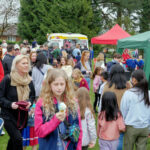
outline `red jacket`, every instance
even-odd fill
[[[4,72],[2,62],[0,60],[0,82],[1,82],[4,76]]]

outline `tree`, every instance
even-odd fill
[[[150,0],[143,0],[142,3],[142,8],[140,12],[140,23],[139,24],[140,28],[140,32],[144,32],[150,30],[150,8],[149,10],[150,4]]]
[[[30,41],[36,38],[36,40],[40,43],[44,43],[46,40],[46,34],[49,33],[67,33],[65,32],[80,33],[85,34],[90,38],[97,34],[98,28],[94,29],[93,26],[93,20],[94,16],[91,3],[91,0],[39,0],[21,0],[21,7],[19,19],[18,31],[22,38],[26,38],[30,40]],[[94,27],[96,26],[94,23]]]
[[[17,19],[19,12],[19,0],[4,0],[6,1],[1,1],[0,4],[0,14],[1,18],[0,27],[0,38],[3,34],[5,30],[6,32],[6,30],[10,25],[11,24],[15,24],[13,23],[17,20],[14,19]]]
[[[136,0],[108,0],[94,0],[99,4],[97,5],[101,8],[102,16],[102,22],[104,31],[109,29],[114,25],[117,23],[121,26],[127,31],[131,33],[133,33],[138,27],[138,17],[136,12],[138,11],[141,5],[141,1],[139,0],[136,1],[136,4],[135,1]]]

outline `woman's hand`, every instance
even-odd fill
[[[64,112],[60,112],[56,113],[57,120],[58,118],[60,121],[64,121],[66,117],[66,113]]]
[[[19,106],[15,103],[17,102],[13,102],[11,105],[12,109],[18,109]]]
[[[28,104],[26,108],[27,109],[29,109],[31,105],[31,102],[28,102]]]

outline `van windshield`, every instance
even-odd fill
[[[76,44],[79,44],[81,48],[81,49],[85,49],[85,47],[88,48],[87,45],[87,43],[88,45],[87,40],[71,39],[66,39],[65,38],[64,43],[63,45],[65,49],[75,50],[74,49],[76,48]]]

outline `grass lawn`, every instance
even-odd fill
[[[7,143],[9,138],[9,137],[7,133],[3,136],[0,136],[0,150],[6,150]],[[94,96],[93,89],[92,84],[93,86],[92,80],[91,82],[90,95],[92,103],[94,102]],[[99,150],[98,140],[97,138],[97,142],[94,148],[93,148],[89,150]],[[150,138],[149,138],[147,146],[147,150],[150,150]],[[28,147],[27,150],[31,150],[31,147]],[[95,116],[97,122],[97,113]]]

